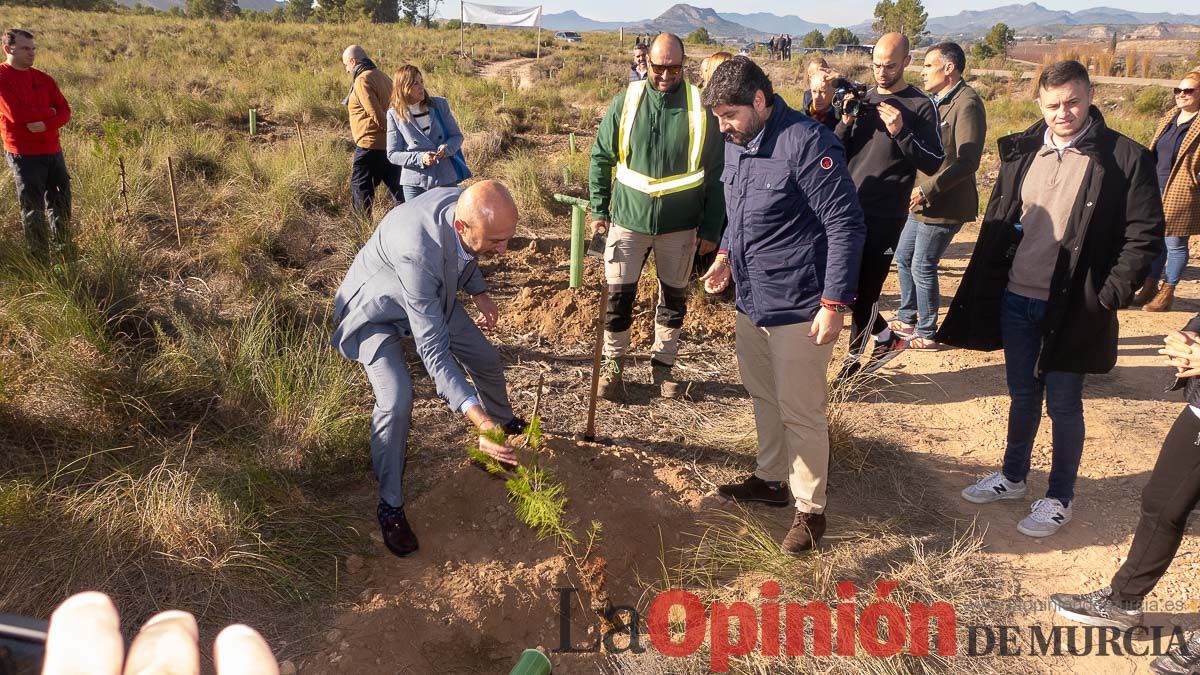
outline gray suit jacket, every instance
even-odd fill
[[[436,188],[391,210],[356,257],[335,297],[333,347],[348,359],[370,365],[381,347],[411,334],[420,357],[439,392],[455,411],[476,392],[450,351],[448,321],[460,288],[473,296],[488,289],[476,261],[470,262],[460,276],[453,223],[455,207],[463,190],[458,188]]]
[[[449,107],[447,100],[441,97],[431,97],[432,107],[430,114],[431,129],[427,136],[414,122],[402,120],[392,108],[387,110],[387,157],[390,162],[403,168],[401,175],[401,184],[427,188],[451,186],[459,182],[450,158],[462,147],[464,137]],[[428,167],[423,166],[421,159],[426,152],[436,151],[443,144],[447,146],[445,158]],[[445,122],[444,128],[438,119]]]

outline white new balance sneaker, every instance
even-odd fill
[[[1072,516],[1070,506],[1064,506],[1055,498],[1043,498],[1034,502],[1031,508],[1031,513],[1018,523],[1017,528],[1020,533],[1033,537],[1045,537],[1056,533],[1060,527],[1070,521]]]
[[[1001,472],[996,472],[981,479],[974,484],[962,490],[961,494],[964,499],[973,503],[982,504],[1008,499],[1018,499],[1024,497],[1027,492],[1027,486],[1025,482],[1015,483],[1008,481]]]

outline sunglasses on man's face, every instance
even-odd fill
[[[1181,88],[1177,87],[1172,90],[1176,96],[1183,95],[1191,96],[1195,93],[1196,89],[1194,88]]]
[[[651,62],[650,66],[655,74],[661,76],[665,74],[669,74],[672,76],[678,76],[682,70],[683,65],[668,65],[656,64]]]

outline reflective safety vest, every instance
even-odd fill
[[[631,133],[639,104],[648,82],[643,80],[629,83],[619,124],[618,161],[616,168],[616,181],[629,188],[653,197],[658,197],[699,187],[703,184],[705,173],[701,163],[707,125],[705,110],[701,104],[700,90],[688,82],[683,82],[687,96],[689,128],[688,168],[686,173],[658,178],[647,176],[631,169],[627,163],[629,154]]]

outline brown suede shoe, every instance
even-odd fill
[[[718,493],[724,497],[740,503],[751,502],[763,503],[772,506],[781,507],[789,505],[789,491],[785,485],[773,485],[752,474],[739,483],[727,484],[718,486]]]
[[[795,519],[791,528],[785,537],[782,544],[782,551],[788,555],[797,556],[815,548],[826,530],[826,519],[824,514],[813,514],[797,511]]]
[[[1151,301],[1157,295],[1159,288],[1159,280],[1147,278],[1142,287],[1136,294],[1132,302],[1132,306],[1142,306]]]
[[[1152,312],[1165,312],[1170,310],[1173,302],[1175,285],[1163,283],[1156,296],[1148,303],[1143,307],[1143,311]]]

